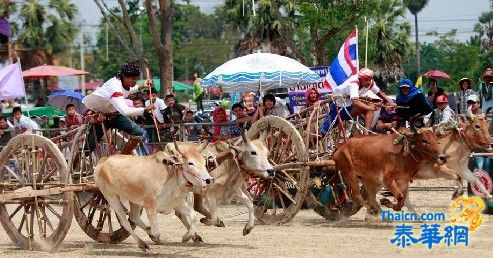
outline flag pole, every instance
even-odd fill
[[[368,51],[368,40],[369,36],[368,33],[369,23],[367,18],[365,15],[366,31],[365,48],[365,67],[367,67]]]
[[[359,27],[355,26],[356,36],[356,55],[357,59],[356,57],[357,65],[357,72],[358,72],[360,68],[359,65],[360,67],[359,60],[359,43],[358,45],[359,37],[358,28]]]

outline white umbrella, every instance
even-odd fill
[[[319,75],[297,61],[293,59],[275,54],[265,53],[256,53],[233,59],[218,67],[204,78],[202,84],[204,87],[215,86],[221,86],[224,92],[237,92],[256,91],[261,84],[261,90],[267,90],[275,88],[286,88],[305,83],[314,83],[320,80]]]

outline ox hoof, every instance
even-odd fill
[[[185,243],[193,239],[194,236],[192,235],[187,234],[183,236],[182,239],[182,243]]]
[[[248,226],[247,224],[243,230],[243,236],[248,235],[251,231],[253,228],[253,226]]]
[[[195,236],[191,239],[195,242],[193,243],[204,243],[203,239],[202,238],[202,237],[197,234],[195,234]]]
[[[383,198],[380,200],[380,204],[386,207],[391,208],[393,207],[393,203],[388,199],[387,198]]]
[[[381,222],[381,217],[377,215],[370,214],[366,214],[365,217],[365,221],[372,223],[377,222]]]
[[[147,250],[151,250],[150,249],[149,245],[144,242],[145,241],[140,240],[138,243],[138,247],[143,251],[146,252]]]
[[[154,242],[154,243],[159,244],[161,243],[160,236],[153,236],[149,234],[150,239]]]
[[[222,220],[218,220],[217,224],[216,222],[216,227],[225,227],[225,225],[223,221]]]
[[[493,199],[493,195],[489,194],[488,194],[486,198],[488,200],[492,200]]]
[[[208,226],[210,226],[214,225],[210,219],[206,217],[203,218],[202,219],[201,217],[200,222]]]

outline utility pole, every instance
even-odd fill
[[[84,47],[82,26],[81,24],[80,31],[80,69],[84,71],[85,69]],[[80,86],[81,92],[84,96],[86,92],[85,81],[85,75],[81,75],[80,78]]]

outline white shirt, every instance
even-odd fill
[[[97,112],[106,113],[111,113],[118,112],[125,116],[135,116],[142,115],[144,111],[144,108],[138,108],[130,107],[126,104],[125,99],[130,94],[134,93],[138,91],[138,86],[131,87],[128,91],[124,89],[121,81],[115,77],[113,77],[92,93],[86,96],[82,101],[87,108]]]
[[[156,97],[154,101],[153,100],[154,108],[154,112],[153,110],[154,115],[159,123],[164,123],[164,118],[162,113],[160,112],[163,111],[167,107],[163,99]],[[145,107],[149,106],[150,105],[150,101],[148,99],[145,103]]]
[[[435,114],[435,125],[444,124],[445,124],[450,121],[450,120],[455,114],[455,113],[447,104],[447,106],[443,111],[439,109],[438,108],[434,110]]]
[[[27,129],[23,134],[32,134],[33,132],[33,130],[39,130],[40,128],[38,124],[37,123],[26,116],[22,114],[18,122],[15,118],[14,121],[14,128],[18,128]],[[37,134],[41,134],[40,130],[35,133]]]
[[[333,94],[342,96],[344,98],[338,98],[336,101],[338,107],[347,107],[352,106],[352,99],[356,99],[363,95],[370,90],[375,94],[379,94],[380,90],[373,80],[371,82],[369,88],[359,88],[359,81],[357,75],[352,75],[346,82],[341,85],[334,88],[333,90]],[[347,98],[351,99],[350,101]]]

